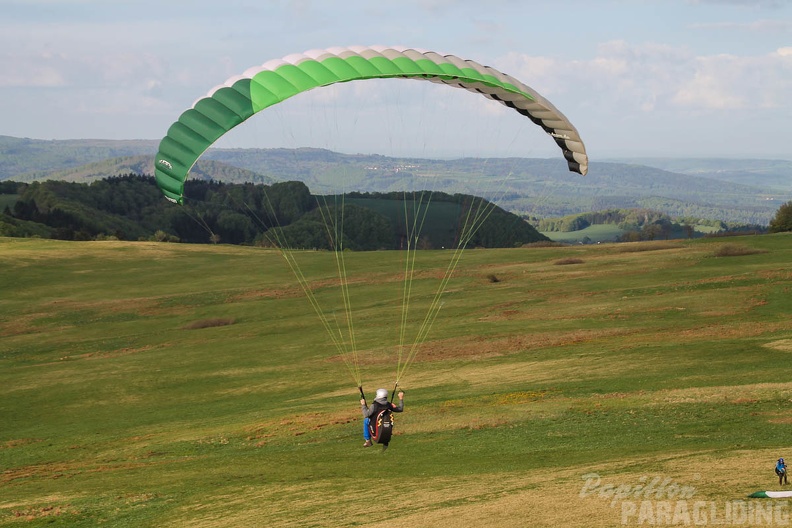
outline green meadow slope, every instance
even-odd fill
[[[462,518],[469,526],[617,526],[638,520],[629,510],[641,500],[634,489],[656,479],[666,483],[647,503],[657,509],[666,498],[704,501],[720,511],[758,489],[777,489],[773,461],[789,454],[791,383],[786,374],[792,347],[792,238],[787,234],[680,242],[467,251],[445,291],[444,303],[417,360],[401,380],[407,399],[390,449],[363,448],[357,386],[278,252],[259,248],[123,242],[66,242],[0,237],[0,526],[130,526],[457,526]],[[346,261],[364,389],[392,386],[400,327],[403,253],[388,251],[348,254]],[[304,252],[298,255],[302,270],[332,324],[344,324],[332,253]],[[417,330],[448,263],[449,251],[419,252],[408,320],[408,341]],[[376,496],[393,498],[385,507]]]

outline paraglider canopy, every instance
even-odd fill
[[[169,200],[180,203],[184,200],[184,183],[191,168],[204,151],[227,132],[260,111],[305,91],[337,83],[368,79],[402,78],[430,81],[475,92],[515,110],[539,126],[552,137],[561,149],[571,171],[583,174],[587,172],[588,160],[583,142],[572,123],[547,100],[522,82],[493,68],[451,55],[443,55],[430,51],[391,47],[336,47],[291,55],[254,67],[214,88],[181,115],[161,141],[155,163],[155,175],[159,186]]]

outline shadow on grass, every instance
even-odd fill
[[[181,328],[183,329],[190,330],[223,326],[231,325],[235,323],[235,320],[232,318],[209,318],[211,319],[206,319],[195,321],[186,325]]]

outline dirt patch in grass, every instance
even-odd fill
[[[718,257],[727,257],[751,255],[765,253],[768,251],[736,244],[722,244],[713,251],[713,256]]]
[[[763,270],[758,272],[757,275],[763,279],[774,280],[792,280],[792,271],[785,269],[779,269],[777,270]]]
[[[522,335],[503,337],[491,337],[481,336],[457,338],[426,342],[420,346],[415,357],[415,362],[441,362],[459,359],[481,359],[507,355],[530,350],[552,347],[557,347],[586,342],[602,338],[632,334],[640,331],[620,328],[607,328],[595,330],[576,330],[565,332],[532,333],[527,335]],[[394,346],[393,349],[362,350],[357,353],[361,364],[372,365],[393,363],[398,356]],[[347,358],[338,355],[330,357],[329,361],[342,361]]]
[[[303,290],[295,276],[290,275],[286,283],[288,287],[248,290],[228,295],[228,303],[251,301],[259,299],[279,299],[301,297],[305,295]],[[346,278],[348,286],[402,282],[404,278],[403,274],[399,275],[369,274],[362,275],[350,273]],[[326,279],[308,280],[308,288],[315,293],[324,289],[341,289],[341,279],[336,277]],[[416,280],[420,274],[416,273]]]
[[[26,438],[24,439],[18,439],[10,440],[0,443],[0,449],[6,449],[18,447],[41,442],[44,440],[38,439],[32,439]]]
[[[616,253],[627,253],[677,249],[685,247],[677,244],[666,242],[634,242],[632,243],[626,243],[618,245],[615,250]]]
[[[253,426],[247,428],[242,432],[245,440],[252,443],[257,447],[261,447],[267,444],[271,438],[282,438],[283,434],[294,436],[301,436],[312,431],[317,431],[330,426],[343,425],[358,421],[363,422],[358,413],[350,412],[348,408],[340,411],[306,413],[273,420],[259,422]]]
[[[43,312],[36,312],[38,313],[33,313],[16,316],[12,319],[4,322],[0,322],[0,337],[8,337],[40,332],[40,328],[36,327],[33,323],[37,320],[51,315]]]
[[[294,287],[292,288],[260,289],[246,291],[230,295],[228,299],[228,303],[251,301],[259,299],[278,299],[298,297],[303,295],[302,290],[298,287]]]
[[[116,472],[142,468],[169,463],[171,461],[150,461],[140,462],[124,461],[126,462],[110,463],[72,462],[37,464],[7,469],[0,474],[0,483],[8,483],[19,479],[32,480],[54,480],[62,478],[69,478],[82,473],[93,473]]]
[[[584,262],[585,261],[579,258],[573,258],[569,257],[571,258],[566,258],[558,260],[554,262],[554,265],[566,265],[583,264]]]
[[[557,332],[535,333],[491,339],[475,337],[468,346],[475,352],[486,351],[487,355],[503,355],[544,348],[565,346],[587,342],[602,338],[635,333],[636,330],[617,328],[606,328],[594,330],[575,330],[564,332]],[[443,357],[456,357],[453,349],[448,349]],[[461,355],[466,355],[463,351]]]
[[[777,424],[792,424],[792,416],[782,416],[780,417],[776,415],[772,416],[774,417],[768,418],[768,423]]]
[[[208,319],[204,319],[192,322],[182,326],[182,329],[188,330],[192,330],[208,328],[226,326],[235,324],[235,319],[231,318],[210,318]]]
[[[570,245],[565,243],[552,241],[540,241],[523,244],[520,248],[553,248],[566,247]]]
[[[755,337],[770,333],[788,330],[788,323],[774,322],[776,323],[744,322],[743,323],[723,324],[718,324],[698,327],[680,331],[677,335],[686,338],[687,342],[692,342],[698,339],[709,339],[716,337],[725,339],[745,337]]]
[[[738,284],[748,279],[744,274],[742,275],[726,275],[720,276],[710,277],[703,279],[698,280],[692,283],[697,285],[704,284],[727,284],[731,283]]]
[[[75,465],[66,463],[52,463],[48,464],[32,465],[7,469],[0,473],[0,482],[5,483],[20,479],[55,479],[60,478],[75,471]]]
[[[16,519],[27,521],[34,521],[38,519],[53,517],[58,517],[62,515],[76,515],[80,513],[77,509],[68,504],[64,505],[58,505],[42,506],[34,508],[18,509],[11,509],[10,515]],[[56,522],[53,518],[50,522]]]

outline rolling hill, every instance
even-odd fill
[[[792,161],[786,160],[751,159],[733,159],[729,160],[702,158],[638,158],[630,160],[612,160],[616,162],[636,163],[686,175],[699,176],[729,182],[761,187],[770,187],[789,193],[792,189]]]
[[[551,217],[611,208],[652,208],[673,216],[692,216],[729,222],[766,225],[780,205],[789,200],[792,187],[789,161],[711,159],[707,160],[646,160],[591,163],[589,175],[582,177],[569,173],[563,160],[517,158],[440,160],[345,154],[319,149],[210,149],[196,166],[193,174],[200,178],[234,182],[247,181],[303,181],[316,194],[328,194],[343,191],[382,192],[397,190],[437,189],[445,192],[475,194],[496,200],[504,209],[526,216]],[[47,141],[0,136],[0,180],[19,180],[64,179],[68,181],[83,181],[130,172],[151,172],[150,158],[158,148],[155,141],[107,141],[93,140]]]

